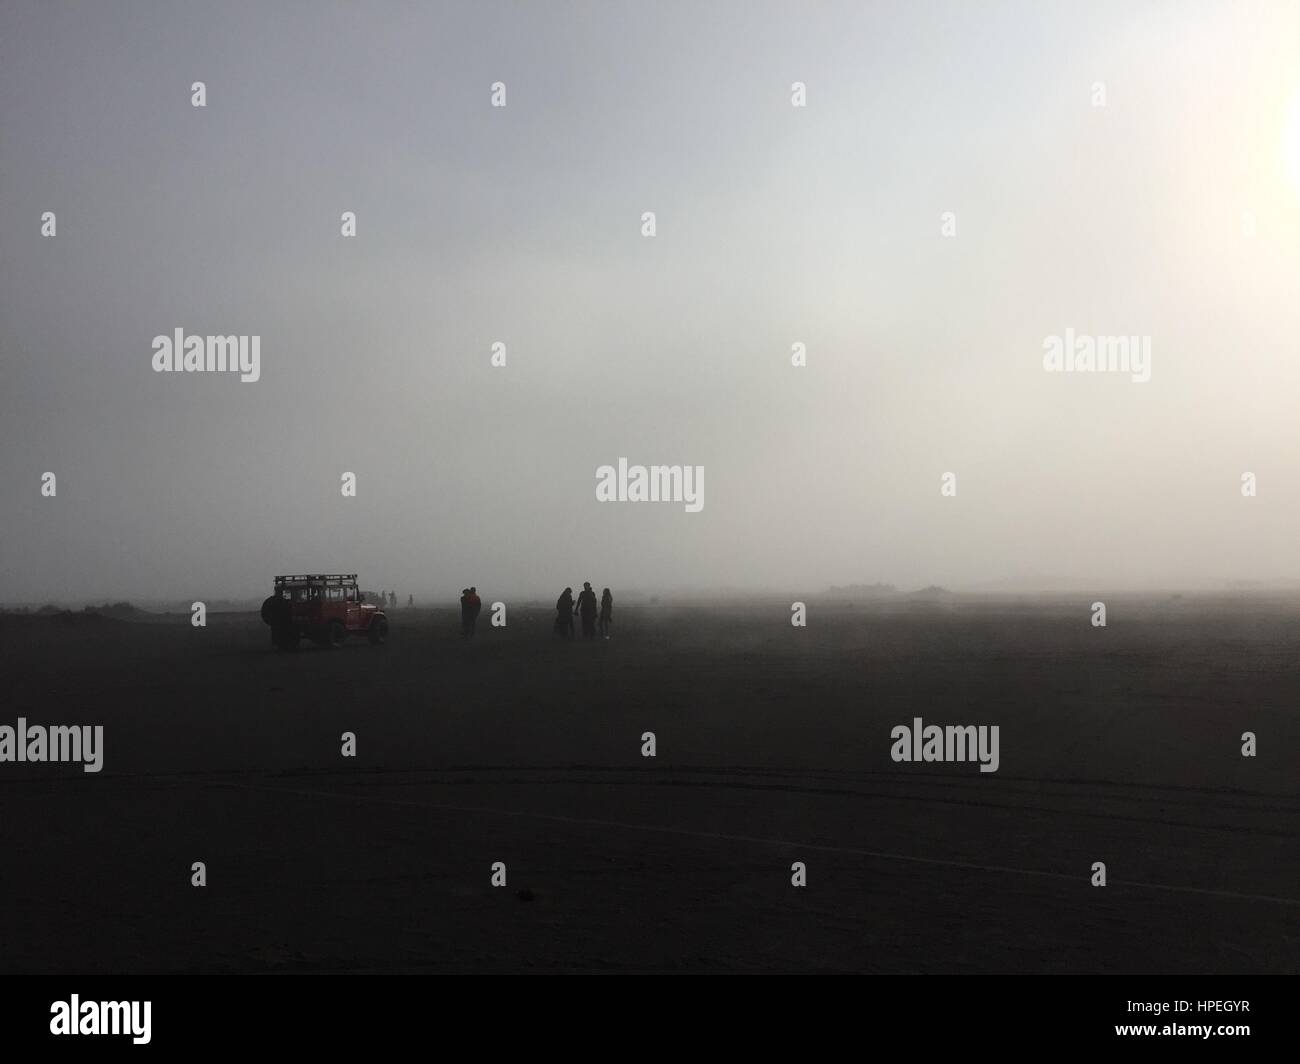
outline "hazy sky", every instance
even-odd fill
[[[618,588],[744,587],[814,592],[832,583],[1144,587],[1300,576],[1300,5],[1183,3],[65,4],[6,2],[0,10],[0,600],[259,596],[279,571],[357,570],[366,586],[455,596],[469,582],[496,598],[593,581]],[[261,336],[261,379],[152,371],[152,339],[176,330]],[[705,506],[597,502],[595,469],[624,456],[634,463],[703,465]],[[1044,339],[1066,333],[1151,337],[1151,376],[1044,372]],[[357,212],[357,237],[340,235],[342,212]],[[357,474],[357,498],[341,496],[342,472]],[[206,82],[207,107],[191,106],[192,82]],[[791,106],[794,81],[807,83],[807,107]],[[45,471],[57,473],[57,497],[40,495]],[[791,366],[792,343],[806,343],[807,367]],[[493,342],[507,344],[507,366],[490,365]],[[957,496],[940,496],[943,473],[956,473]],[[1242,497],[1245,471],[1257,474],[1258,497]],[[44,211],[57,214],[57,236],[41,236]],[[656,236],[642,236],[642,212],[656,212]],[[490,106],[496,81],[506,83],[507,107]]]

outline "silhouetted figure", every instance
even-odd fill
[[[462,631],[462,638],[469,639],[471,634],[471,613],[470,592],[470,588],[464,588],[460,600]]]
[[[574,632],[573,616],[575,611],[571,587],[566,587],[556,603],[557,616],[555,622],[555,633],[559,636],[572,639]]]
[[[389,595],[389,604],[391,608],[395,609],[397,604],[397,596],[395,590],[390,590]]]
[[[610,638],[609,632],[612,621],[613,598],[609,587],[603,589],[600,603],[599,624],[600,634],[606,639]]]
[[[589,582],[584,582],[584,589],[578,596],[576,611],[580,616],[582,624],[583,638],[588,639],[595,638],[598,609],[596,596]]]
[[[413,608],[413,594],[408,594],[408,608]]]
[[[470,610],[469,623],[469,637],[473,638],[475,634],[477,619],[481,609],[481,601],[477,593],[476,587],[471,586],[469,590],[469,606]]]

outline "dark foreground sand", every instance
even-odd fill
[[[256,615],[215,615],[199,630],[182,617],[147,624],[94,618],[2,618],[0,628],[7,707],[0,721],[105,725],[105,770],[92,776],[73,766],[0,764],[0,970],[29,972],[378,970],[1263,972],[1300,971],[1300,600],[1108,597],[1109,627],[1090,628],[1086,600],[811,605],[809,629],[791,629],[788,605],[620,610],[613,641],[556,643],[547,610],[511,609],[509,626],[461,643],[453,611],[395,611],[391,644],[275,654]],[[891,762],[889,729],[917,715],[928,723],[1000,725],[1001,770]],[[358,758],[340,757],[341,732],[358,734]],[[1089,885],[1091,862],[1107,862],[1109,886]],[[489,886],[491,862],[507,863],[508,887]],[[1258,758],[1239,756],[1244,730],[1258,734]],[[790,886],[791,862],[807,862],[808,887]],[[190,886],[190,864],[207,862],[208,887]],[[641,734],[657,733],[658,758],[641,758]]]

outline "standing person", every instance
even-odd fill
[[[576,611],[580,614],[584,639],[592,639],[596,636],[597,602],[595,594],[589,582],[584,582],[584,589],[578,597]]]
[[[473,638],[475,634],[477,619],[481,609],[481,601],[477,593],[476,587],[471,586],[469,590],[469,604],[470,608],[469,625],[469,637]]]
[[[566,587],[556,602],[556,608],[557,614],[554,628],[556,635],[566,638],[572,638],[574,633],[573,616],[575,611],[571,587]]]
[[[408,608],[413,608],[413,594],[408,594]]]
[[[470,635],[470,591],[468,587],[462,590],[460,601],[462,632],[462,638],[468,639]]]
[[[390,590],[389,597],[390,608],[396,609],[397,601],[397,596],[395,590]]]
[[[606,641],[610,638],[609,631],[612,624],[612,612],[613,602],[611,590],[607,587],[603,589],[600,605],[599,622],[600,633]]]

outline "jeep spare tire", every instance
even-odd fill
[[[285,623],[288,603],[285,599],[273,595],[264,600],[261,607],[261,618],[265,624],[273,627]]]

